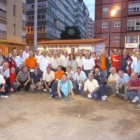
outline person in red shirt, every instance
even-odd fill
[[[126,88],[126,94],[124,95],[127,95],[132,101],[134,103],[138,102],[140,107],[140,78],[137,77],[139,76],[135,73],[132,73],[131,76],[131,78]]]
[[[12,67],[10,71],[10,91],[13,92],[14,92],[13,83],[15,82],[16,78],[16,71],[14,67]]]
[[[120,70],[121,58],[121,57],[118,53],[117,49],[114,49],[114,53],[111,57],[111,66],[116,68],[116,72],[118,72]]]

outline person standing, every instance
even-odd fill
[[[61,56],[61,61],[62,69],[65,73],[66,71],[66,69],[68,65],[69,59],[68,53],[66,49],[64,52],[64,55]]]
[[[25,62],[25,59],[29,57],[29,46],[26,46],[24,51],[23,52],[23,56]]]
[[[75,58],[75,55],[71,53],[69,56],[68,66],[70,66],[72,70],[72,71],[76,72],[77,68],[77,62]]]

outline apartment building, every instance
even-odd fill
[[[94,22],[92,18],[88,17],[86,19],[86,38],[89,39],[93,39],[94,37]]]
[[[37,29],[38,33],[38,41],[49,40],[55,39],[59,39],[60,37],[61,31],[65,29],[65,26],[73,26],[75,23],[75,16],[74,14],[75,4],[74,0],[68,0],[70,1],[62,0],[38,0],[38,4],[37,5],[38,9],[38,13],[37,17],[38,21],[38,25]],[[27,16],[27,32],[26,30],[27,36],[27,43],[31,46],[33,46],[33,42],[34,26],[34,0],[27,0],[28,7]]]
[[[131,43],[138,42],[138,36],[140,36],[140,1],[138,0],[96,0],[95,15],[95,37],[98,38],[105,38],[109,39],[109,32],[111,32],[111,36],[110,41],[111,39],[110,45],[113,50],[113,48],[124,49],[125,45],[125,39],[126,41],[126,42]],[[111,17],[111,13],[110,15],[112,9],[115,9],[116,13],[117,14],[113,17]],[[110,47],[109,46],[109,42],[106,43],[106,48]]]
[[[88,9],[83,0],[75,0],[76,3],[74,4],[76,5],[75,12],[75,25],[78,26],[81,32],[81,36],[83,39],[86,38],[86,21],[89,16],[89,12]]]
[[[0,49],[2,49],[4,54],[6,54],[12,50],[13,49],[19,49],[23,48],[26,44],[25,45],[26,39],[25,41],[26,29],[26,0],[0,0]]]

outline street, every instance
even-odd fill
[[[70,97],[66,99],[61,100],[57,99],[49,99],[50,94],[42,93],[37,94],[33,93],[27,93],[19,92],[21,93],[12,94],[7,100],[0,99],[0,140],[73,140],[134,140],[140,140],[140,124],[139,126],[140,118],[140,108],[131,104],[129,101],[125,102],[115,97],[110,97],[107,102],[90,100],[91,99],[86,99],[76,94],[76,99],[74,100]]]

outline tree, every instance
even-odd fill
[[[76,26],[68,26],[64,28],[66,29],[65,30],[61,32],[61,39],[81,39],[81,33],[78,27]]]

